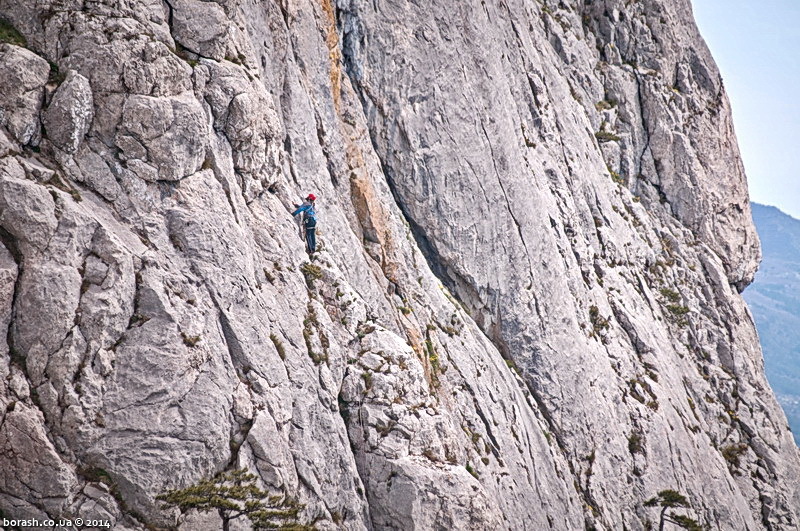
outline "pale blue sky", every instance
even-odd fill
[[[800,218],[800,169],[797,162],[800,157],[800,0],[692,0],[695,18],[702,34],[720,69],[732,105],[735,128],[749,183],[751,199],[757,202],[775,206],[796,218]]]

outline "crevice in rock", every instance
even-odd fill
[[[335,166],[327,146],[329,144],[323,122],[318,112],[314,112],[314,116],[316,127],[317,138],[320,149],[326,161],[326,168],[331,182],[336,189],[339,183]]]
[[[538,410],[547,424],[550,432],[555,439],[558,447],[564,457],[570,472],[575,482],[575,486],[577,491],[583,499],[585,504],[600,511],[602,506],[598,504],[589,490],[581,485],[581,471],[577,470],[570,457],[570,453],[563,436],[555,421],[549,411],[542,397],[536,390],[535,386],[529,378],[523,376],[522,378],[535,402]]]
[[[638,159],[637,175],[642,175],[643,165],[644,158],[650,146],[651,137],[649,123],[645,116],[645,104],[643,92],[642,82],[638,73],[634,69],[634,76],[637,86],[637,97],[642,125],[641,129],[645,136],[645,144],[640,153]]]
[[[30,385],[30,380],[27,369],[26,360],[24,354],[20,353],[15,344],[13,330],[13,324],[15,320],[18,298],[24,266],[24,257],[17,245],[16,239],[2,227],[0,227],[0,242],[8,251],[11,255],[17,267],[17,272],[11,300],[11,313],[8,327],[6,331],[6,341],[11,362],[17,364]]]
[[[492,431],[491,426],[482,409],[474,391],[468,380],[458,366],[454,364],[451,364],[454,369],[458,372],[462,380],[462,384],[471,397],[476,413],[484,425],[487,437],[489,438],[492,444],[490,446],[492,453],[499,462],[502,463],[502,459],[500,455],[501,450],[500,445]]]
[[[493,165],[499,186],[505,199],[507,210],[517,229],[518,234],[528,260],[529,267],[532,266],[530,255],[527,245],[524,238],[522,228],[520,223],[512,210],[512,206],[505,188],[503,184],[501,174],[498,169],[496,163],[496,159],[489,135],[482,120],[480,122],[481,128],[490,150]],[[533,275],[532,270],[530,275]]]
[[[177,39],[175,37],[172,30],[174,22],[174,7],[170,1],[171,0],[162,0],[168,9],[167,23],[170,29],[170,35],[173,39],[176,45],[176,49],[173,53],[184,59],[181,55],[181,52],[188,52],[198,57],[198,59],[205,59],[215,61],[214,59],[203,55],[188,47]],[[224,4],[220,4],[224,6]]]
[[[16,239],[2,227],[0,227],[0,242],[12,256],[17,266],[17,273],[13,290],[11,305],[11,317],[6,334],[6,340],[11,363],[17,365],[25,379],[30,390],[29,399],[31,404],[38,409],[44,420],[43,432],[53,451],[58,456],[62,463],[74,462],[74,455],[62,445],[58,444],[53,432],[57,431],[56,422],[41,404],[38,398],[37,389],[32,383],[28,372],[26,354],[20,352],[15,343],[13,330],[24,267],[24,256],[18,247]],[[17,476],[20,482],[32,492],[37,491]],[[32,504],[48,514],[42,505],[34,503]],[[1,428],[7,417],[5,413],[2,417]],[[59,407],[65,407],[61,402],[61,398],[59,395]],[[72,335],[73,326],[66,336]],[[18,458],[23,456],[19,453]],[[63,410],[59,413],[63,415]]]
[[[215,178],[222,188],[224,192],[235,221],[237,225],[242,225],[233,197],[230,182],[221,176],[221,172],[218,168],[216,150],[211,147],[207,147],[206,158],[203,166],[209,165],[212,172]],[[230,142],[226,134],[222,131],[216,131],[218,138],[221,137],[230,147]],[[244,182],[245,177],[234,170],[235,174]],[[202,167],[199,171],[203,171]]]
[[[229,355],[231,361],[232,367],[240,377],[244,377],[243,371],[245,355],[241,345],[229,321],[216,296],[211,288],[207,286],[208,293],[218,312],[218,320],[225,342]]]
[[[366,490],[366,492],[362,492],[357,486],[357,492],[366,502],[368,528],[373,530],[369,491],[369,475],[370,471],[368,466],[365,465],[367,451],[365,450],[367,433],[364,427],[362,415],[363,400],[359,402],[347,402],[342,396],[341,387],[337,396],[338,412],[345,426],[345,433],[353,455],[359,480]],[[361,436],[361,440],[358,440],[350,434],[351,426],[355,426],[352,416],[354,410],[358,417],[358,426]]]

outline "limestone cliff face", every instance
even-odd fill
[[[751,280],[760,255],[729,111],[720,76],[692,21],[689,0],[621,2],[281,0],[73,2],[0,0],[0,14],[27,39],[25,46],[0,44],[0,319],[0,421],[0,508],[5,516],[108,518],[119,529],[219,527],[215,516],[162,510],[154,496],[230,468],[250,468],[268,490],[296,496],[305,506],[300,519],[321,529],[645,529],[658,515],[642,503],[664,489],[678,490],[692,502],[686,514],[716,529],[795,529],[800,523],[800,459],[766,380],[752,319],[738,292]],[[289,211],[310,190],[320,197],[320,253],[310,265]]]

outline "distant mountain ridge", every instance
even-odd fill
[[[750,307],[755,319],[764,354],[767,377],[781,405],[786,413],[796,441],[800,444],[800,221],[784,213],[775,207],[752,203],[753,218],[762,243],[763,261],[753,283],[743,294]]]

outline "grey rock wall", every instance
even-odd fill
[[[794,529],[798,524],[800,461],[783,416],[767,384],[751,316],[737,292],[752,279],[759,253],[728,107],[719,75],[691,20],[688,2],[541,3],[301,1],[63,3],[0,0],[0,13],[25,36],[29,49],[0,44],[0,324],[9,332],[0,339],[0,510],[16,518],[72,517],[109,519],[117,529],[220,527],[216,516],[163,510],[154,497],[229,468],[249,467],[266,489],[296,497],[305,505],[300,521],[324,529],[579,529],[645,529],[658,515],[642,504],[662,489],[680,490],[692,503],[686,514],[716,529]],[[320,253],[310,264],[289,212],[311,190],[320,197]]]

